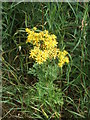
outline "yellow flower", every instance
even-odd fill
[[[56,39],[57,37],[53,34],[51,35],[52,39]]]
[[[36,56],[36,54],[34,50],[31,50],[30,52],[30,56],[28,57],[35,58]]]
[[[28,34],[31,33],[31,30],[27,28],[25,30]]]
[[[33,30],[36,30],[38,28],[34,27],[33,26]]]
[[[65,59],[66,64],[67,63],[69,63],[69,58],[67,56]]]
[[[63,53],[65,57],[68,53],[65,49],[63,52]]]
[[[68,54],[68,52],[64,50],[62,53],[60,50],[58,56],[59,62],[58,64],[60,68],[61,67],[66,63],[69,63],[69,59],[66,55]]]
[[[59,62],[58,65],[59,67],[63,67],[64,63],[63,61],[61,62]]]
[[[50,33],[46,30],[43,31],[47,34]]]

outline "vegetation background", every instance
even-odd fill
[[[32,107],[30,94],[33,86],[37,81],[37,78],[34,77],[27,74],[28,70],[32,65],[33,61],[29,60],[29,52],[30,46],[26,44],[26,40],[27,34],[26,36],[25,28],[27,27],[31,28],[36,26],[40,29],[46,28],[49,32],[54,34],[57,36],[58,44],[59,49],[66,49],[70,54],[72,58],[70,62],[70,66],[63,71],[58,80],[58,84],[61,84],[61,88],[64,94],[64,104],[62,110],[62,120],[72,120],[84,119],[88,120],[90,117],[90,100],[89,102],[90,94],[90,70],[89,72],[90,66],[90,50],[89,52],[90,44],[90,36],[89,32],[90,28],[90,18],[89,20],[90,4],[88,3],[77,2],[75,3],[65,3],[61,2],[51,3],[42,3],[16,2],[18,3],[12,2],[3,2],[2,5],[2,62],[2,78],[3,92],[2,90],[3,98],[3,116],[2,120],[9,120],[12,118],[18,120],[22,118],[30,119],[41,119],[45,120],[45,118],[41,112],[34,112],[39,110],[34,108],[36,107]],[[35,118],[32,116],[36,116]]]

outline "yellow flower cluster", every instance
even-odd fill
[[[63,67],[62,66],[66,63],[64,62],[69,63],[69,59],[66,55],[68,54],[68,52],[64,50],[62,53],[60,50],[58,56],[59,60],[59,64],[58,62],[59,67]]]
[[[62,53],[57,47],[58,42],[56,40],[57,37],[53,34],[48,34],[50,33],[46,30],[38,32],[36,27],[35,26],[32,30],[27,28],[26,27],[26,31],[28,34],[27,38],[26,43],[30,43],[32,44],[34,48],[30,51],[30,57],[34,59],[38,64],[41,64],[47,60],[48,58],[50,59],[54,58],[55,60],[57,56],[59,60],[58,66],[59,65],[61,67],[63,66],[65,62],[68,63],[69,63],[69,59],[66,55],[68,54],[68,52],[64,50]]]
[[[35,59],[36,62],[40,64],[44,62],[45,62],[48,57],[48,53],[47,52],[49,51],[45,50],[40,50],[40,48],[35,46],[34,49],[33,48],[30,52],[30,57],[34,59]]]

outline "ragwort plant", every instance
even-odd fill
[[[34,61],[33,67],[29,69],[28,74],[33,74],[36,78],[37,76],[38,82],[34,85],[36,92],[34,95],[33,100],[35,104],[39,104],[39,108],[37,109],[41,109],[42,113],[45,117],[49,119],[52,118],[60,118],[61,116],[61,109],[64,103],[63,98],[63,92],[62,92],[60,87],[55,84],[54,83],[55,80],[57,80],[60,73],[60,70],[66,62],[67,64],[69,63],[68,52],[65,50],[62,51],[57,48],[57,46],[58,42],[56,41],[57,37],[53,34],[50,34],[47,30],[41,31],[34,27],[35,28],[31,29],[26,28],[26,31],[28,34],[27,38],[26,43],[32,44],[32,48],[30,51],[30,59],[33,59]]]
[[[42,116],[42,113],[51,114],[52,118],[56,112],[52,112],[50,106],[44,108],[45,105],[41,107],[38,100],[35,102],[35,95],[38,93],[36,89],[36,84],[32,88],[33,83],[39,84],[39,79],[37,83],[36,83],[37,79],[33,75],[27,74],[28,69],[32,66],[32,58],[30,61],[28,58],[28,51],[31,47],[25,43],[26,37],[24,29],[26,27],[32,28],[33,26],[44,27],[57,36],[58,44],[58,48],[59,46],[62,51],[65,47],[68,50],[73,60],[72,67],[68,65],[62,68],[67,67],[67,69],[62,69],[61,74],[59,74],[58,80],[53,81],[55,87],[60,87],[63,92],[63,100],[62,115],[62,119],[68,119],[66,120],[76,119],[84,119],[82,118],[89,119],[90,117],[90,111],[89,102],[90,94],[89,90],[90,76],[89,72],[90,60],[89,55],[90,57],[89,46],[90,48],[89,31],[90,25],[89,18],[90,14],[89,13],[89,7],[90,7],[89,3],[80,3],[82,2],[74,3],[62,3],[58,2],[54,3],[55,2],[49,3],[29,3],[17,2],[19,3],[14,2],[10,3],[11,2],[2,2],[2,28],[3,26],[2,32],[2,36],[3,60],[3,69],[2,67],[3,75],[3,119],[14,119],[12,118],[18,119],[22,117],[28,117],[28,119],[47,119]],[[54,64],[54,59],[49,63]],[[59,63],[58,62],[56,57],[55,63]],[[33,59],[34,60],[37,58]]]

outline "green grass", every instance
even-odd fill
[[[25,28],[27,27],[31,28],[35,26],[42,30],[45,28],[50,32],[55,34],[57,36],[58,46],[61,50],[65,48],[69,52],[70,56],[70,63],[62,72],[56,82],[61,88],[63,93],[64,103],[63,107],[59,109],[62,110],[62,120],[65,119],[69,120],[74,119],[76,120],[81,119],[89,119],[90,115],[90,91],[89,93],[90,87],[89,88],[90,80],[89,70],[90,64],[90,55],[89,51],[90,43],[89,39],[90,37],[89,32],[90,24],[89,15],[90,7],[89,3],[19,3],[21,2],[16,3],[12,3],[4,2],[2,5],[2,50],[3,48],[2,55],[2,78],[3,90],[2,95],[3,99],[3,120],[6,119],[10,120],[10,118],[14,118],[18,119],[23,118],[31,119],[31,118],[35,119],[36,118],[45,120],[46,119],[41,110],[39,105],[35,107],[35,104],[32,99],[34,98],[35,91],[33,91],[34,84],[38,81],[36,77],[28,75],[28,70],[32,67],[33,61],[29,60],[29,52],[30,46],[26,44],[26,37]],[[19,50],[19,46],[21,46],[21,50]],[[51,115],[53,111],[49,111]],[[83,21],[83,29],[82,26],[82,19]]]

